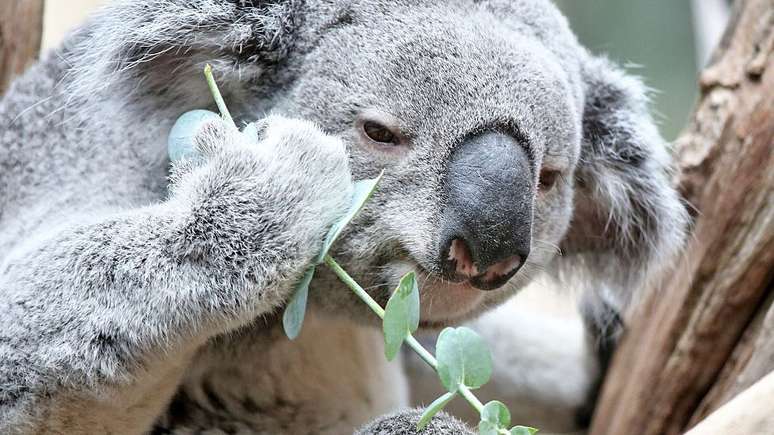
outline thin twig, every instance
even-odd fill
[[[339,279],[343,282],[378,316],[383,319],[385,311],[334,259],[330,255],[326,255],[323,260],[329,268],[336,274]],[[438,363],[435,357],[428,351],[409,333],[405,341],[412,350],[435,371],[437,372],[438,368]],[[477,398],[467,386],[460,384],[458,388],[459,394],[469,402],[480,414],[484,406],[481,401]]]
[[[204,74],[208,85],[222,118],[236,128],[236,124],[234,122],[216,83],[212,72],[212,68],[210,64],[207,64],[204,69]]]

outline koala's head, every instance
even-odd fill
[[[582,106],[578,60],[565,61],[541,41],[534,29],[486,3],[437,1],[433,2],[365,2],[349,5],[320,35],[318,40],[297,66],[298,73],[274,109],[293,116],[315,120],[327,131],[343,138],[348,146],[355,178],[371,178],[384,169],[386,175],[371,202],[336,247],[335,256],[345,262],[346,268],[381,302],[385,302],[402,274],[416,270],[421,286],[423,324],[439,324],[464,318],[508,297],[545,269],[556,252],[572,216],[573,175],[580,153]],[[573,43],[559,15],[546,7],[542,21],[553,24],[559,37]]]
[[[462,320],[500,302],[545,271],[580,270],[590,272],[597,290],[638,285],[649,269],[672,256],[681,239],[683,211],[668,181],[666,151],[646,110],[642,86],[601,59],[595,59],[577,44],[563,17],[547,0],[449,0],[253,1],[200,0],[192,2],[126,2],[123,17],[139,16],[134,35],[116,35],[117,62],[131,65],[146,85],[145,92],[199,107],[209,103],[198,73],[203,62],[214,63],[233,111],[249,121],[270,111],[315,121],[328,133],[341,137],[349,149],[354,179],[370,178],[385,170],[384,178],[371,201],[334,249],[334,256],[382,304],[405,272],[416,271],[421,285],[423,325],[434,326]],[[332,291],[315,292],[317,303],[337,308],[357,302],[345,291],[338,299]],[[94,70],[127,71],[98,63]],[[616,305],[625,303],[627,296],[613,292]],[[320,281],[334,283],[332,275]]]

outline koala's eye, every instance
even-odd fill
[[[367,137],[375,142],[397,144],[398,142],[397,136],[387,127],[376,122],[370,121],[363,122],[363,130]]]
[[[539,178],[539,186],[538,186],[541,191],[546,191],[551,189],[556,183],[561,175],[560,171],[548,168],[543,168],[540,173]]]

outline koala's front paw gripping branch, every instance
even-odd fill
[[[495,400],[484,404],[471,392],[489,381],[492,371],[491,354],[484,340],[472,330],[464,327],[443,329],[438,338],[435,357],[411,335],[418,329],[420,313],[419,291],[415,275],[412,271],[402,277],[396,289],[383,309],[328,253],[331,247],[347,224],[355,217],[374,191],[382,175],[375,179],[356,182],[351,206],[347,214],[329,230],[320,253],[299,282],[284,312],[283,323],[286,334],[292,339],[298,336],[304,319],[308,291],[316,266],[325,263],[382,321],[385,345],[385,354],[388,360],[392,360],[404,342],[436,372],[447,392],[437,399],[427,407],[417,424],[419,430],[423,429],[435,415],[457,396],[463,397],[480,415],[478,430],[481,435],[533,435],[538,430],[523,426],[510,427],[510,412],[504,404]],[[233,125],[233,121],[215,82],[209,64],[205,69],[205,77],[223,119]],[[188,117],[195,120],[200,117]]]

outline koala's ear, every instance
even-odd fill
[[[585,90],[582,150],[575,178],[574,212],[569,231],[562,244],[561,272],[576,279],[581,275],[584,280],[588,299],[602,299],[601,303],[585,303],[586,308],[622,312],[636,293],[649,279],[657,277],[675,258],[683,243],[687,222],[686,210],[672,183],[672,158],[648,111],[648,102],[644,87],[640,81],[627,75],[605,59],[589,57],[583,67]]]
[[[286,57],[293,46],[298,27],[301,1],[293,0],[264,1],[256,0],[118,0],[100,11],[75,35],[63,50],[72,66],[70,91],[77,97],[87,97],[104,90],[142,97],[144,93],[179,98],[188,97],[193,90],[206,95],[201,76],[204,65],[210,63],[221,83],[249,83]]]

